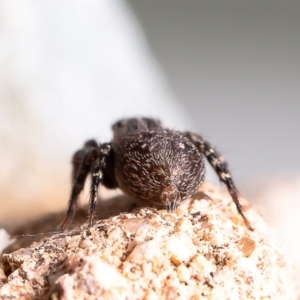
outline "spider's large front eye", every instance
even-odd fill
[[[155,180],[155,181],[159,182],[163,182],[165,179],[165,175],[163,174],[157,174],[153,176]]]

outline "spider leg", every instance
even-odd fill
[[[96,209],[96,205],[98,197],[98,189],[99,185],[102,181],[104,173],[103,172],[106,167],[111,148],[111,143],[104,143],[106,144],[101,144],[98,149],[98,154],[92,169],[91,172],[91,182],[89,200],[89,226],[93,226],[93,220],[95,215]]]
[[[96,141],[94,140],[87,140],[89,141],[85,142],[83,149],[76,151],[72,158],[72,184],[74,185],[75,182],[79,171],[82,166],[83,161],[88,152],[91,151],[91,148],[95,148],[94,149],[98,148],[98,145]]]
[[[239,213],[243,219],[248,229],[254,231],[249,221],[244,214],[243,209],[240,203],[239,198],[239,194],[234,182],[229,171],[228,166],[226,162],[222,156],[209,142],[204,139],[199,135],[189,132],[185,133],[185,135],[197,148],[200,152],[204,154],[206,158],[217,174],[221,182],[222,182],[226,185],[229,192],[236,206]]]
[[[86,142],[83,149],[78,150],[73,156],[72,161],[72,188],[68,206],[67,214],[64,221],[62,225],[62,229],[65,230],[74,213],[77,202],[78,196],[84,188],[84,184],[86,180],[87,176],[90,171],[91,166],[97,156],[98,150],[97,151],[98,144],[93,140],[89,140],[91,141]]]

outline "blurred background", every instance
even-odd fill
[[[70,186],[70,160],[73,153],[89,138],[95,138],[99,141],[109,141],[111,137],[110,126],[117,119],[130,116],[152,116],[161,119],[169,127],[181,130],[191,130],[203,135],[226,156],[235,179],[243,195],[262,212],[279,233],[287,248],[300,268],[299,241],[292,233],[299,226],[300,200],[300,143],[297,132],[300,124],[300,2],[273,0],[233,1],[190,1],[170,0],[128,1],[114,0],[92,1],[20,1],[0,0],[0,153],[1,157],[0,178],[0,225],[8,227],[66,207]],[[208,180],[218,182],[213,172],[208,169]]]

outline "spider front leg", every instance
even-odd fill
[[[96,141],[92,140],[85,143],[84,148],[76,152],[73,157],[72,162],[73,167],[72,174],[72,188],[68,206],[67,214],[65,219],[62,225],[62,229],[65,230],[73,215],[77,204],[77,200],[79,195],[82,191],[87,177],[90,172],[92,173],[90,200],[89,221],[89,225],[92,224],[95,211],[98,192],[98,186],[100,183],[103,176],[102,170],[105,168],[106,162],[105,158],[111,147],[110,144],[103,144],[98,147]],[[96,174],[99,174],[98,179]]]
[[[106,144],[101,144],[98,150],[98,156],[95,162],[91,171],[91,182],[89,200],[89,227],[93,225],[93,220],[95,215],[98,196],[98,188],[100,183],[102,182],[104,174],[104,170],[106,167],[108,159],[111,149],[111,144],[109,143],[104,143]]]
[[[222,182],[226,185],[229,192],[236,206],[239,213],[240,214],[249,230],[254,231],[249,221],[244,214],[243,209],[240,203],[239,198],[239,194],[229,171],[228,166],[221,154],[207,141],[199,135],[189,132],[185,133],[185,135],[197,148],[200,152],[204,154],[206,158],[217,174],[221,182]]]
[[[77,204],[78,195],[82,192],[87,176],[90,171],[91,166],[97,156],[98,151],[97,150],[98,145],[95,140],[91,140],[86,142],[83,148],[79,150],[73,155],[72,162],[72,187],[70,196],[68,204],[67,214],[64,221],[62,225],[62,229],[65,230],[68,224],[72,218],[74,214],[75,208]]]

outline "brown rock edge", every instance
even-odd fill
[[[91,229],[85,226],[74,228],[68,231],[37,235],[32,243],[32,237],[20,238],[0,257],[0,299],[154,299],[297,299],[297,294],[293,271],[278,242],[275,234],[257,212],[250,208],[248,203],[242,199],[242,206],[255,229],[252,233],[246,228],[231,199],[227,192],[206,183],[193,198],[182,203],[173,214],[153,208],[135,208],[132,212],[116,214],[107,219],[99,220]],[[19,229],[18,233],[25,232],[45,232],[51,225],[53,230],[62,216],[59,214],[36,222],[32,225]],[[120,211],[119,203],[124,208],[133,204],[125,197],[118,197],[117,202],[106,202],[116,207],[116,211]],[[100,208],[106,205],[100,202]]]

